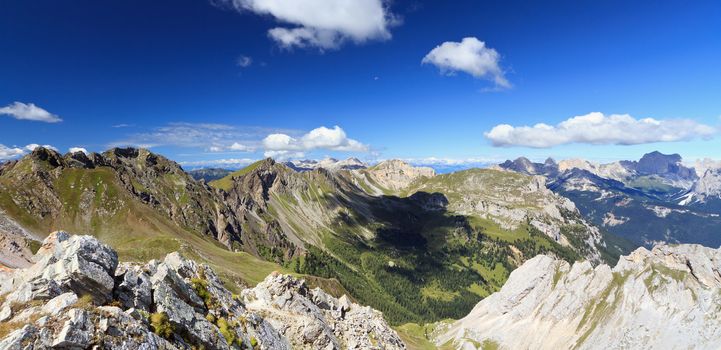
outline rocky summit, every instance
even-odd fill
[[[346,296],[336,299],[318,288],[310,289],[303,280],[277,273],[272,274],[254,288],[243,290],[238,296],[230,292],[211,268],[186,259],[177,253],[171,253],[162,260],[154,260],[145,264],[119,263],[116,252],[91,236],[78,236],[59,231],[48,236],[34,257],[32,265],[24,269],[0,271],[0,349],[290,349],[405,349],[405,345],[384,320],[380,312],[354,303]]]
[[[713,249],[695,245],[659,245],[650,250],[641,247],[628,256],[621,257],[617,265],[612,268],[606,265],[593,266],[587,262],[567,263],[542,254],[531,259],[514,271],[502,289],[479,303],[468,316],[452,324],[437,340],[437,344],[445,344],[460,349],[475,349],[477,344],[508,349],[721,349],[721,249]]]

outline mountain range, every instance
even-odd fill
[[[218,322],[214,304],[196,304],[204,295],[197,266],[190,273],[185,264],[201,264],[226,291],[214,292],[217,299],[229,292],[248,296],[241,305],[269,323],[265,337],[259,328],[235,328],[240,344],[257,343],[320,348],[300,332],[281,327],[276,319],[288,318],[302,325],[307,316],[320,320],[318,327],[348,327],[349,333],[328,333],[322,344],[367,344],[351,336],[357,329],[335,313],[340,304],[367,305],[381,313],[362,313],[377,325],[370,347],[402,348],[397,338],[411,348],[443,346],[452,348],[535,347],[534,339],[514,344],[513,335],[489,336],[478,327],[504,318],[483,310],[491,303],[517,300],[519,281],[534,281],[533,272],[558,268],[562,275],[575,276],[574,270],[595,271],[608,278],[608,265],[628,265],[623,255],[642,245],[652,246],[656,241],[705,243],[715,241],[718,169],[708,168],[701,177],[676,155],[648,154],[638,161],[598,165],[582,160],[536,163],[520,158],[489,169],[470,169],[441,174],[429,167],[416,167],[396,159],[369,165],[354,159],[281,163],[268,158],[235,171],[206,170],[184,171],[180,164],[145,149],[115,148],[102,153],[60,153],[40,146],[23,158],[0,165],[0,257],[8,281],[4,289],[43,310],[50,299],[72,292],[78,299],[85,291],[78,273],[36,280],[38,270],[59,271],[60,265],[38,265],[48,248],[48,232],[66,230],[93,236],[65,245],[106,244],[123,269],[118,270],[108,262],[105,271],[113,279],[84,315],[96,315],[112,299],[130,268],[149,272],[147,278],[154,281],[158,266],[172,267],[179,277],[164,277],[181,300],[195,310],[193,314],[177,314],[156,299],[145,305],[149,312],[163,311],[174,330],[164,338],[176,346],[213,343],[206,338],[229,327]],[[14,331],[9,339],[46,339],[40,328],[9,329],[20,317],[14,304],[0,300],[5,328]],[[649,268],[663,275],[651,281],[654,288],[669,288],[668,269],[651,260],[638,267],[639,274]],[[588,336],[567,341],[596,345],[606,338],[583,326],[576,334]],[[297,300],[308,308],[284,310],[284,300]],[[67,286],[49,294],[25,292],[49,288],[55,284]],[[226,322],[242,322],[225,311],[218,311]],[[148,293],[163,293],[164,284],[152,284]],[[73,311],[56,321],[73,320],[82,315]],[[643,304],[643,298],[636,296],[627,307]],[[679,247],[678,257],[697,254]],[[35,281],[26,288],[17,278]],[[236,307],[230,300],[223,299],[224,308]],[[214,315],[209,324],[197,318]],[[131,312],[122,300],[117,301],[125,312]],[[65,270],[78,269],[77,265],[63,265]],[[588,295],[589,300],[601,300],[599,295]],[[684,303],[673,315],[688,309]],[[578,291],[561,289],[566,296]],[[554,311],[545,305],[542,315]]]
[[[635,244],[650,247],[659,242],[682,243],[697,243],[715,247],[721,246],[721,235],[716,234],[721,230],[721,180],[719,168],[708,168],[698,171],[694,168],[685,166],[678,154],[665,155],[658,152],[654,152],[644,155],[639,161],[622,161],[605,164],[596,164],[579,159],[556,162],[550,158],[543,163],[534,163],[525,158],[520,158],[500,164],[498,168],[526,174],[540,175],[548,178],[548,188],[556,193],[572,200],[584,216],[601,228],[631,241]]]
[[[6,251],[16,266],[26,266],[37,241],[53,230],[63,229],[91,234],[114,247],[123,260],[138,261],[161,257],[176,250],[215,266],[222,278],[250,285],[263,277],[247,278],[249,267],[238,267],[239,261],[262,260],[292,272],[315,276],[319,284],[325,283],[383,311],[392,323],[433,321],[465,314],[477,301],[498,289],[513,268],[540,252],[552,252],[571,261],[581,256],[596,262],[618,258],[621,248],[607,244],[602,233],[580,215],[572,202],[547,190],[542,178],[482,168],[437,176],[431,168],[416,168],[400,161],[388,161],[369,167],[353,169],[319,167],[300,171],[268,158],[208,183],[191,178],[177,163],[143,149],[113,149],[101,154],[70,153],[62,155],[50,149],[38,148],[24,158],[4,164],[0,169],[0,205],[6,220],[23,229],[13,235],[3,232],[3,237],[17,237]]]

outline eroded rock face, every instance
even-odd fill
[[[359,348],[396,349],[405,348],[396,333],[386,324],[379,312],[352,303],[345,298],[335,299],[318,289],[309,291],[303,281],[281,275],[272,276],[256,288],[244,291],[242,296],[253,297],[255,307],[246,306],[247,301],[227,290],[213,270],[172,252],[161,261],[152,261],[143,265],[123,263],[118,266],[117,253],[90,236],[73,236],[63,232],[55,232],[47,238],[34,258],[35,264],[28,268],[0,274],[0,294],[4,300],[0,307],[0,321],[5,329],[15,329],[0,339],[0,349],[86,349],[95,347],[106,349],[292,349],[296,348],[323,349]]]
[[[435,176],[435,172],[432,168],[426,167],[415,167],[407,163],[400,160],[387,160],[367,169],[367,173],[380,185],[385,188],[392,190],[399,190],[404,188],[417,179],[423,177],[431,177]]]
[[[658,245],[651,251],[641,248],[622,258],[613,269],[604,264],[593,268],[589,262],[580,262],[573,265],[542,255],[528,261],[514,271],[501,290],[480,302],[469,315],[455,323],[437,339],[438,345],[451,341],[457,349],[485,342],[512,349],[721,349],[721,250],[694,245]]]
[[[260,314],[294,344],[298,344],[301,348],[314,349],[404,349],[405,346],[395,331],[388,326],[379,311],[350,302],[347,296],[336,299],[318,288],[309,289],[304,281],[295,279],[291,276],[274,274],[269,276],[255,288],[244,290],[242,296],[247,308],[252,311]]]
[[[20,270],[11,277],[0,283],[0,293],[12,290],[5,299],[9,302],[24,303],[34,300],[49,300],[65,292],[72,292],[76,294],[89,296],[99,303],[110,302],[114,285],[114,272],[118,263],[117,253],[90,236],[72,236],[62,231],[51,233],[44,241],[42,246],[34,257],[35,264],[24,270]]]

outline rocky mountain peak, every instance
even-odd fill
[[[536,174],[538,173],[536,169],[535,164],[527,158],[523,157],[519,157],[512,161],[507,159],[504,163],[500,164],[502,168],[519,172],[526,174]]]
[[[553,159],[549,157],[542,163],[535,163],[524,157],[520,157],[512,161],[508,160],[498,166],[502,169],[509,170],[520,173],[530,175],[534,175],[555,176],[558,172],[564,161],[558,163]]]
[[[53,167],[60,167],[63,163],[63,157],[56,151],[52,149],[41,146],[37,147],[30,153],[29,158],[37,161],[46,162]]]
[[[414,181],[422,177],[430,178],[435,176],[435,170],[429,167],[416,167],[402,160],[395,159],[383,161],[371,167],[366,170],[380,186],[393,190],[399,190],[404,188]]]
[[[624,165],[642,175],[674,175],[684,179],[694,179],[698,178],[693,168],[688,168],[683,165],[681,156],[678,154],[665,154],[655,151],[643,155],[639,161],[629,162],[623,162]]]

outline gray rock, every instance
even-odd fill
[[[114,298],[120,302],[126,308],[134,308],[142,310],[149,310],[152,300],[152,286],[149,273],[139,266],[127,264],[121,264],[116,271],[115,281],[116,285],[114,292]]]
[[[31,300],[50,299],[62,293],[71,291],[78,295],[90,295],[99,303],[105,303],[111,299],[114,283],[113,276],[118,262],[117,253],[91,236],[71,236],[64,232],[60,231],[51,234],[44,241],[42,246],[34,258],[35,264],[28,268],[20,271],[14,276],[15,290],[7,299],[22,303]]]
[[[68,292],[60,295],[52,299],[45,304],[42,308],[43,313],[52,315],[60,313],[68,307],[71,306],[77,302],[78,298],[76,294],[72,292]]]
[[[80,309],[74,309],[67,313],[69,318],[64,324],[52,343],[52,348],[65,349],[85,349],[92,340],[94,331],[94,325],[89,316],[87,311]]]
[[[406,349],[404,344],[393,329],[384,321],[381,312],[352,303],[347,296],[336,299],[319,289],[309,290],[303,280],[298,280],[289,275],[272,274],[254,288],[243,290],[242,296],[249,311],[264,315],[265,319],[295,346],[301,348],[324,349]]]
[[[26,345],[32,342],[37,333],[37,329],[32,325],[25,325],[25,326],[11,333],[4,339],[0,341],[0,350],[23,350],[30,348]]]
[[[0,306],[0,318],[17,322],[34,322],[12,332],[0,341],[0,349],[116,349],[123,350],[188,349],[199,346],[209,349],[252,348],[289,350],[293,348],[331,349],[354,348],[400,349],[404,347],[397,335],[385,322],[377,311],[352,304],[347,297],[339,301],[319,289],[309,290],[304,281],[283,275],[272,274],[258,288],[242,291],[246,302],[254,299],[252,310],[227,290],[218,276],[208,267],[186,259],[177,253],[169,254],[162,262],[152,261],[144,265],[124,263],[118,267],[116,253],[89,236],[71,236],[63,232],[56,232],[47,238],[30,267],[14,272],[7,283],[8,296],[4,306]],[[166,339],[153,332],[150,311],[166,314],[171,330]],[[32,304],[13,316],[9,305],[14,302],[23,302]],[[86,293],[94,297],[94,303],[78,303],[78,295]],[[112,297],[119,302],[118,306],[101,306]],[[341,319],[339,310],[345,310],[345,318]],[[221,324],[227,333],[220,333]]]

